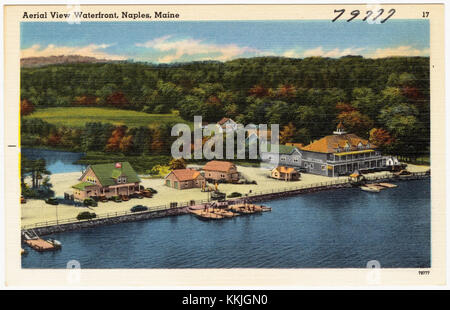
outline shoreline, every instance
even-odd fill
[[[157,209],[136,213],[125,212],[125,214],[109,214],[103,215],[99,214],[97,219],[89,220],[83,220],[64,223],[65,220],[59,220],[57,225],[53,225],[30,227],[21,227],[21,233],[31,229],[35,231],[38,235],[46,235],[63,232],[79,230],[85,228],[116,224],[126,222],[145,220],[153,218],[182,215],[189,214],[188,207],[203,207],[207,201],[202,201],[198,204],[192,205],[183,202],[179,207],[172,208],[165,206],[161,206]],[[316,186],[305,187],[301,188],[283,191],[262,193],[249,196],[229,199],[225,200],[228,204],[233,204],[241,202],[258,202],[284,198],[304,194],[328,190],[347,188],[354,187],[348,181],[346,182],[336,182],[333,184],[315,184]],[[368,182],[397,181],[405,181],[431,178],[429,174],[422,172],[418,172],[408,176],[401,177],[387,176],[376,177],[368,180]]]

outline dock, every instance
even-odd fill
[[[38,238],[39,239],[35,239],[25,240],[25,243],[29,246],[35,250],[39,252],[54,251],[59,249],[60,248],[53,244],[48,241]]]
[[[24,243],[33,249],[39,252],[42,252],[53,251],[61,249],[61,244],[59,241],[52,239],[45,240],[39,237],[34,230],[28,230],[24,232],[23,231],[22,236]]]
[[[211,203],[213,204],[205,205],[202,209],[194,208],[190,209],[188,212],[203,220],[216,220],[228,218],[231,218],[242,215],[259,214],[263,212],[271,211],[271,208],[263,206],[245,203],[239,203],[232,205],[220,205],[220,206],[216,203]]]
[[[190,210],[189,212],[194,215],[198,218],[204,220],[217,220],[225,218],[224,216],[220,214],[208,209],[209,210]]]

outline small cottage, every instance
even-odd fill
[[[192,169],[175,169],[168,174],[165,178],[165,185],[179,190],[193,188],[204,188],[206,184],[205,178],[201,175],[199,171]]]
[[[226,161],[220,161],[214,160],[209,162],[203,167],[204,173],[205,178],[214,182],[235,182],[239,181],[239,174],[236,167],[233,163]]]
[[[271,177],[276,179],[288,181],[295,181],[299,180],[300,176],[300,173],[292,167],[278,166],[271,171]]]

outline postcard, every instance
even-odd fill
[[[443,4],[213,5],[152,5],[5,5],[5,83],[4,87],[5,161],[6,277],[8,286],[52,286],[241,287],[298,287],[322,285],[378,286],[393,285],[445,285],[446,268],[445,178],[444,9]]]

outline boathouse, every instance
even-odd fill
[[[192,169],[175,169],[168,174],[165,178],[164,184],[169,187],[182,190],[182,189],[197,188],[204,188],[206,184],[205,178],[204,178],[199,171]]]
[[[113,196],[128,195],[139,192],[139,184],[141,181],[136,172],[128,162],[118,162],[116,163],[109,163],[105,164],[89,165],[82,175],[79,179],[80,183],[73,186],[72,185],[74,198],[78,200],[83,200],[90,197],[101,196],[108,198]]]
[[[271,177],[276,179],[288,181],[295,181],[299,180],[300,176],[300,173],[292,167],[280,166],[278,166],[271,171]]]
[[[368,140],[361,138],[354,134],[347,133],[342,123],[339,124],[333,134],[324,137],[300,149],[302,156],[302,167],[309,173],[332,177],[349,174],[356,170],[370,172],[378,169],[382,169],[386,167],[386,160],[377,149],[375,145],[371,144]]]
[[[222,161],[214,160],[209,162],[203,167],[205,179],[215,182],[238,182],[240,177],[236,165],[232,163],[227,161]]]

